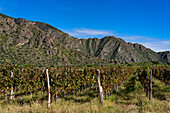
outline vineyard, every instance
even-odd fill
[[[53,68],[45,67],[47,68],[29,67],[25,67],[14,65],[10,65],[0,66],[0,82],[1,100],[5,100],[5,103],[11,102],[15,102],[15,97],[20,97],[21,101],[23,96],[28,95],[33,96],[31,95],[36,95],[37,99],[40,93],[41,95],[48,94],[48,107],[49,107],[51,103],[55,100],[56,104],[58,99],[69,99],[70,96],[75,96],[86,92],[91,91],[94,98],[99,96],[100,103],[103,104],[103,98],[105,100],[118,92],[121,88],[121,87],[125,85],[127,81],[133,77],[137,77],[141,85],[144,90],[142,91],[146,93],[147,98],[149,94],[149,100],[152,100],[152,78],[161,81],[164,85],[169,87],[170,83],[170,66],[155,66],[145,67],[137,66],[139,67],[123,66],[118,66],[106,68],[79,68],[63,67]]]

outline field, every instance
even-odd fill
[[[126,71],[125,69],[129,70],[129,67],[123,68],[122,66],[120,70],[124,69],[123,74],[121,77],[114,78],[120,82],[113,82],[111,85],[110,79],[112,82],[111,76],[107,78],[108,77],[103,76],[109,69],[103,69],[103,73],[101,69],[101,83],[104,89],[104,98],[103,105],[99,104],[99,99],[98,88],[95,81],[88,83],[83,82],[83,86],[79,84],[81,91],[77,87],[72,90],[73,86],[70,87],[71,82],[66,84],[68,85],[60,86],[60,90],[64,90],[66,92],[59,95],[59,89],[56,90],[58,94],[57,100],[54,100],[50,106],[51,107],[47,107],[48,93],[44,87],[45,90],[36,90],[40,88],[38,87],[34,91],[32,88],[32,96],[26,87],[19,87],[20,85],[13,87],[19,90],[15,90],[15,98],[13,101],[9,101],[10,91],[6,92],[8,98],[7,102],[3,93],[0,94],[0,112],[4,113],[15,112],[27,113],[42,112],[52,112],[56,113],[73,112],[103,112],[107,113],[112,112],[130,112],[134,113],[139,112],[158,112],[156,113],[165,112],[170,112],[170,93],[169,78],[166,76],[162,76],[167,78],[161,79],[159,80],[157,76],[152,78],[152,101],[146,95],[146,87],[142,85],[141,78],[138,73],[131,73],[130,71]],[[169,67],[164,67],[161,69],[167,69],[166,73],[169,77]],[[54,88],[51,83],[51,93],[53,93]],[[92,71],[87,70],[86,76]],[[67,75],[72,76],[68,70]],[[121,72],[113,72],[116,73],[121,75]],[[124,74],[127,72],[132,74]],[[8,90],[11,89],[10,84]],[[118,89],[114,86],[119,86]],[[157,66],[156,69],[160,69]],[[51,74],[53,72],[51,68]],[[122,76],[128,76],[124,78]],[[155,67],[151,69],[154,70]],[[104,79],[105,77],[105,81],[102,81]],[[91,79],[86,77],[84,78]],[[51,79],[50,82],[53,82]],[[92,84],[94,83],[93,88]],[[161,74],[161,72],[158,73]],[[82,74],[85,75],[85,73]],[[14,74],[15,76],[15,71]],[[45,86],[46,82],[44,85]],[[5,86],[4,87],[5,90]]]

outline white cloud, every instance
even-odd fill
[[[145,41],[154,41],[155,39],[149,37],[139,36],[129,36],[127,37],[122,37],[123,39],[131,41],[139,41],[137,40],[142,41],[142,40]]]
[[[157,52],[166,51],[170,51],[170,40],[157,40],[159,41],[147,42],[142,42],[141,44],[147,47],[152,49],[153,50]]]
[[[110,31],[104,30],[88,29],[85,28],[77,29],[78,28],[71,30],[65,30],[66,32],[72,36],[78,37],[89,38],[87,37],[101,36],[105,36],[112,35],[114,34]]]
[[[76,29],[75,32],[89,35],[94,35],[92,36],[97,35],[103,35],[110,34],[112,33],[102,30],[101,30],[87,29],[83,28],[84,29]]]
[[[170,40],[164,40],[147,37],[141,36],[128,36],[126,37],[122,37],[125,41],[134,43],[138,43],[144,45],[144,46],[153,50],[157,52],[164,51],[170,51]]]

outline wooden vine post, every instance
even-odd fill
[[[9,97],[10,101],[13,101],[14,99],[14,93],[13,86],[11,87],[10,98]],[[11,69],[11,79],[13,79],[13,71]]]
[[[100,82],[100,71],[101,70],[97,69],[97,79],[99,91],[99,102],[102,106],[103,102],[103,97],[104,99],[103,93],[103,89]]]
[[[152,101],[152,70],[150,68],[150,72],[149,85],[149,100]]]
[[[55,97],[55,104],[57,104],[57,99],[58,97],[56,92]]]
[[[32,99],[32,91],[30,89],[30,95]]]
[[[4,90],[5,100],[7,103],[7,94]]]
[[[48,102],[47,107],[51,106],[50,105],[50,83],[49,78],[48,69],[46,69],[47,81],[48,93]]]
[[[92,89],[94,86],[94,82],[91,86]],[[92,77],[93,81],[95,77],[93,72],[93,79]]]
[[[116,86],[116,91],[120,90],[119,89],[119,85]]]

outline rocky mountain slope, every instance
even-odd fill
[[[9,60],[14,63],[24,64],[28,64],[42,66],[46,65],[51,66],[57,66],[70,65],[74,66],[89,65],[97,65],[101,64],[118,63],[116,64],[123,63],[143,62],[154,61],[160,61],[164,63],[170,63],[170,56],[169,52],[157,53],[139,44],[126,43],[125,41],[119,38],[112,36],[107,36],[101,39],[94,38],[84,39],[78,39],[71,36],[57,29],[52,26],[42,22],[34,22],[20,18],[16,19],[2,14],[0,14],[0,61],[1,64],[5,63],[5,60]]]
[[[158,53],[161,57],[159,61],[163,62],[161,63],[166,63],[170,64],[170,51],[167,51],[163,52],[158,52]]]

